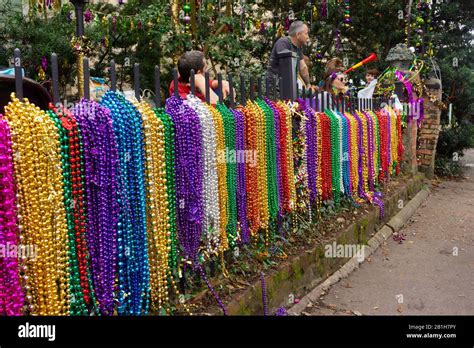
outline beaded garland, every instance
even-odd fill
[[[0,215],[3,226],[0,230],[0,244],[4,251],[10,250],[19,247],[18,228],[18,223],[15,202],[15,187],[13,167],[12,148],[12,144],[10,132],[10,128],[4,117],[0,113],[0,172],[2,179],[0,182]],[[0,260],[0,315],[16,316],[21,315],[24,299],[24,294],[21,287],[20,280],[18,258],[13,255],[4,255]]]
[[[248,243],[250,239],[250,235],[249,224],[247,220],[247,205],[245,164],[250,161],[249,156],[253,155],[245,150],[244,116],[241,110],[232,110],[233,116],[235,117],[236,131],[236,153],[245,154],[245,157],[240,156],[241,160],[237,162],[237,210],[239,227],[241,231],[241,239],[243,243]]]
[[[306,101],[297,103],[256,99],[233,111],[220,103],[215,109],[190,95],[186,100],[170,97],[164,109],[153,109],[145,102],[129,101],[110,91],[99,104],[83,99],[72,111],[52,109],[45,114],[30,104],[12,101],[5,117],[5,125],[11,127],[12,168],[8,164],[8,133],[0,122],[0,150],[0,166],[2,173],[9,170],[16,183],[3,180],[5,194],[16,194],[16,200],[0,197],[0,211],[12,225],[19,226],[17,244],[24,241],[40,243],[42,260],[31,266],[26,258],[17,260],[17,291],[11,294],[5,289],[16,288],[13,282],[0,287],[0,310],[10,315],[19,314],[24,301],[26,314],[113,315],[141,315],[149,313],[169,314],[171,310],[169,291],[173,289],[187,313],[190,307],[183,303],[174,279],[189,264],[202,277],[225,314],[227,310],[204,273],[202,262],[218,254],[223,261],[223,252],[238,243],[259,242],[259,231],[265,242],[266,256],[287,213],[304,213],[316,204],[318,215],[321,202],[331,200],[338,205],[343,195],[358,202],[359,197],[379,206],[381,218],[385,214],[380,192],[374,192],[375,184],[384,182],[392,173],[398,173],[403,152],[400,113],[388,107],[377,112],[341,113],[329,110],[316,113]],[[7,273],[15,274],[12,265],[9,272],[0,259],[0,279],[7,279]],[[15,235],[1,230],[0,241],[15,240]],[[43,204],[48,204],[45,215],[61,217],[51,221],[43,217]],[[29,183],[28,177],[40,178],[39,183]],[[294,229],[297,214],[291,214]]]
[[[59,117],[60,112],[50,104],[50,109],[46,112],[56,126],[60,139],[61,148],[64,197],[64,205],[66,212],[68,231],[68,248],[69,262],[71,269],[69,277],[70,295],[70,315],[87,315],[88,311],[86,307],[90,302],[91,289],[90,284],[91,283],[86,256],[87,251],[85,237],[85,214],[84,207],[79,205],[83,202],[82,181],[80,177],[80,156],[78,132],[77,126],[74,119],[67,110],[61,110],[65,113]]]
[[[217,254],[220,247],[220,215],[219,206],[218,183],[217,162],[218,158],[217,153],[216,132],[212,116],[206,106],[197,98],[191,95],[188,95],[187,103],[191,108],[195,110],[198,115],[202,129],[204,160],[203,194],[204,204],[204,229],[206,237],[206,251],[208,255]]]
[[[201,129],[198,115],[187,105],[179,98],[171,97],[166,100],[166,111],[171,117],[175,125],[175,151],[176,165],[175,169],[176,187],[177,211],[178,238],[183,250],[184,261],[190,263],[194,268],[198,258],[199,249],[203,230],[204,210],[202,194],[203,170],[202,127]]]
[[[109,91],[101,99],[101,104],[109,108],[115,135],[117,140],[119,159],[120,217],[121,228],[118,229],[119,285],[118,314],[138,315],[148,312],[150,291],[149,286],[148,245],[146,219],[145,166],[145,148],[143,144],[143,127],[141,118],[135,107],[122,96],[115,92]]]
[[[147,227],[148,249],[150,280],[150,311],[160,311],[163,306],[169,302],[168,293],[169,254],[168,252],[171,248],[171,233],[169,230],[169,215],[166,178],[165,141],[165,132],[162,120],[156,116],[149,104],[145,102],[140,102],[133,100],[134,105],[140,113],[143,124],[145,156],[145,162],[147,210]]]
[[[225,143],[225,153],[221,154],[219,161],[223,161],[226,165],[227,203],[228,201],[227,210],[227,224],[226,228],[229,245],[232,249],[237,244],[239,236],[237,232],[237,211],[236,188],[237,174],[236,170],[235,133],[236,132],[235,125],[235,120],[233,115],[229,109],[222,103],[218,103],[217,108],[222,118],[222,122],[224,131]]]
[[[168,210],[169,214],[168,218],[169,224],[169,232],[170,240],[168,260],[170,270],[176,270],[178,265],[178,246],[176,226],[176,202],[175,179],[175,156],[174,145],[175,141],[174,136],[174,125],[171,117],[167,114],[163,108],[156,108],[154,111],[156,115],[162,122],[164,129],[165,157],[166,165],[165,173],[166,171],[166,183]]]
[[[62,173],[59,136],[52,120],[42,111],[26,99],[22,102],[12,94],[11,101],[5,108],[5,117],[10,127],[14,165],[14,175],[16,186],[17,214],[20,245],[35,247],[34,255],[20,255],[19,260],[20,273],[25,296],[26,314],[39,315],[64,315],[68,313],[69,305],[69,286],[68,233],[63,198]]]
[[[248,161],[245,165],[245,174],[246,172],[245,181],[246,191],[247,213],[247,217],[249,226],[250,236],[256,240],[258,231],[260,224],[259,196],[258,183],[258,161],[256,125],[256,119],[250,108],[245,107],[241,108],[244,119],[244,126],[245,148],[248,153],[255,154],[254,162]]]
[[[229,245],[226,228],[227,226],[228,195],[227,188],[227,168],[225,159],[222,158],[226,150],[223,120],[219,112],[213,106],[207,105],[208,109],[213,119],[215,128],[216,140],[216,145],[218,157],[217,163],[218,185],[218,193],[220,217],[219,216],[220,226],[219,230],[220,242],[220,251],[221,253],[228,249]]]
[[[114,315],[114,303],[115,281],[118,259],[117,255],[119,220],[118,170],[118,158],[117,145],[109,110],[95,102],[84,99],[72,109],[71,113],[76,120],[82,137],[83,157],[86,221],[86,239],[90,257],[92,281],[98,304],[98,309],[101,315]]]

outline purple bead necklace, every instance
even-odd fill
[[[118,157],[116,140],[114,134],[109,110],[95,102],[83,99],[71,111],[77,121],[82,135],[84,152],[85,182],[85,196],[87,216],[86,237],[91,260],[92,278],[101,315],[112,315],[114,311],[114,300],[116,269],[117,255],[117,234],[119,210],[117,191],[118,193],[117,173]]]

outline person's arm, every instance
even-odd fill
[[[196,74],[195,77],[195,86],[206,98],[205,78],[202,74]],[[210,87],[210,103],[214,105],[218,103],[218,97],[216,93]]]
[[[306,85],[309,85],[310,81],[309,74],[309,70],[305,62],[304,63],[304,59],[301,59],[299,65],[299,71],[301,76],[303,80]]]
[[[222,80],[222,84],[223,96],[224,99],[229,95],[230,91],[230,86],[228,81],[224,80]],[[218,80],[214,80],[213,79],[211,88],[214,89],[218,89]],[[235,93],[234,94],[235,96]]]

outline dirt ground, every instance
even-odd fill
[[[465,166],[464,179],[456,181],[433,182],[432,193],[400,232],[407,235],[401,244],[390,238],[365,262],[347,278],[342,280],[327,291],[317,303],[312,303],[303,311],[302,315],[474,315],[474,150],[469,150],[461,160]]]

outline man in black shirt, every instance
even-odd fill
[[[309,30],[307,25],[300,21],[296,21],[291,24],[288,32],[288,36],[284,36],[278,39],[274,45],[271,54],[269,64],[267,68],[267,78],[271,84],[274,77],[278,77],[279,69],[279,65],[278,54],[286,49],[297,53],[297,59],[299,63],[297,65],[298,72],[308,89],[310,86],[310,81],[308,68],[303,58],[303,47],[308,43],[309,39],[308,31]]]

